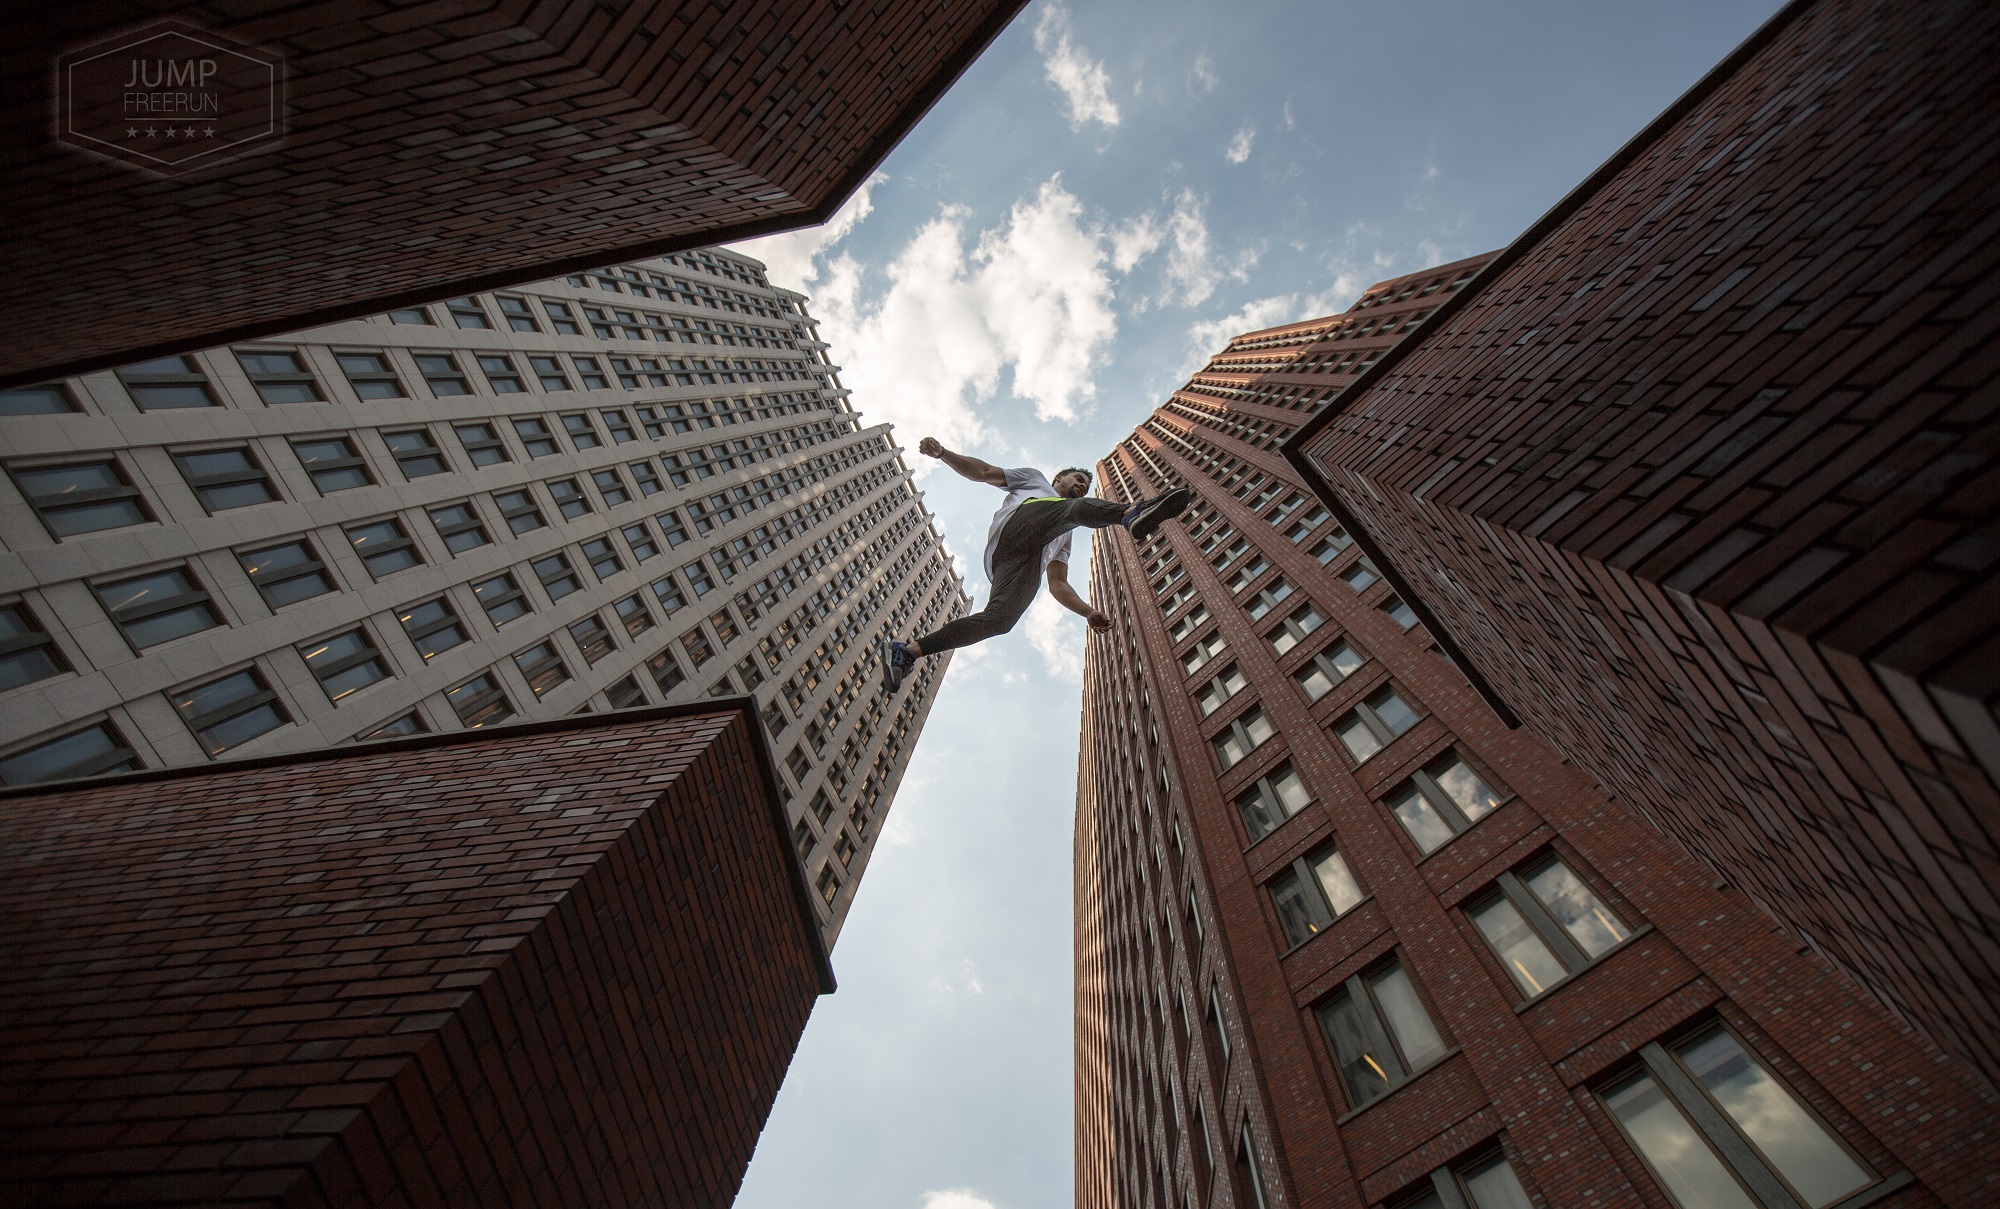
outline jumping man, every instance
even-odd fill
[[[1085,618],[1092,629],[1106,630],[1112,622],[1071,586],[1067,578],[1073,528],[1102,529],[1123,524],[1137,541],[1147,539],[1163,522],[1184,512],[1193,495],[1182,487],[1155,498],[1128,505],[1088,496],[1091,472],[1078,468],[1063,469],[1051,480],[1034,468],[1002,469],[982,460],[948,450],[931,436],[919,441],[918,452],[942,461],[962,476],[1008,492],[990,527],[983,561],[991,588],[985,608],[908,642],[897,642],[886,636],[878,640],[889,691],[895,692],[919,658],[977,643],[1010,631],[1033,603],[1045,568],[1051,595],[1067,609]]]

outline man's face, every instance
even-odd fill
[[[1088,491],[1088,480],[1083,474],[1073,471],[1066,471],[1057,475],[1052,485],[1058,494],[1066,498],[1074,499],[1083,497]]]

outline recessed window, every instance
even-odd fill
[[[372,741],[406,737],[429,732],[429,727],[414,709],[356,736],[357,741]]]
[[[1260,621],[1282,602],[1290,598],[1294,590],[1284,579],[1280,578],[1263,588],[1246,603],[1246,611],[1253,622]]]
[[[559,392],[571,389],[570,383],[563,370],[559,359],[553,356],[531,355],[528,359],[531,366],[543,391],[548,392]]]
[[[136,770],[141,766],[135,754],[112,724],[105,722],[86,727],[22,750],[0,760],[0,784],[14,786]]]
[[[1225,648],[1225,644],[1219,633],[1212,633],[1196,641],[1191,649],[1182,656],[1184,670],[1190,675],[1198,671]]]
[[[679,546],[690,539],[684,523],[678,513],[671,510],[656,515],[654,519],[659,525],[670,546]]]
[[[614,507],[631,499],[630,492],[616,468],[608,468],[592,472],[592,479],[606,507]]]
[[[1173,642],[1177,644],[1184,641],[1209,619],[1210,615],[1205,605],[1198,604],[1177,622],[1170,631]]]
[[[274,610],[307,599],[335,591],[336,587],[330,571],[314,551],[309,541],[304,538],[278,545],[237,553],[239,563],[268,606]]]
[[[378,353],[337,353],[336,359],[358,397],[364,399],[406,398],[398,376],[394,371],[385,355]]]
[[[176,710],[210,756],[220,756],[291,721],[277,697],[254,668],[227,675],[170,695]]]
[[[434,396],[442,398],[469,395],[473,393],[453,356],[445,354],[417,354],[414,358],[419,370]]]
[[[491,540],[473,506],[466,502],[436,506],[426,511],[449,551],[454,555],[489,544]]]
[[[300,645],[297,649],[331,701],[337,702],[362,688],[388,677],[390,673],[386,664],[364,628],[358,628],[321,640]]]
[[[532,562],[533,570],[553,602],[581,589],[581,583],[565,554],[556,553]]]
[[[681,644],[689,656],[693,666],[697,670],[713,657],[714,651],[711,643],[705,631],[698,625],[682,636]]]
[[[592,665],[616,650],[616,644],[611,632],[598,614],[592,614],[569,626],[569,634],[588,664]]]
[[[1522,994],[1531,999],[1615,947],[1631,935],[1631,929],[1558,857],[1552,854],[1521,875],[1502,874],[1493,893],[1467,911]]]
[[[1420,850],[1430,853],[1492,811],[1504,799],[1462,759],[1451,752],[1413,775],[1409,784],[1387,802]]]
[[[661,606],[664,615],[670,617],[677,610],[685,606],[686,600],[675,580],[670,575],[653,582],[650,587]]]
[[[581,330],[568,305],[563,302],[544,299],[542,305],[550,319],[552,330],[558,334],[581,335]]]
[[[1496,1150],[1450,1167],[1440,1168],[1431,1174],[1429,1189],[1415,1196],[1395,1203],[1395,1209],[1533,1209],[1533,1204],[1502,1152]]]
[[[135,648],[146,648],[223,624],[208,595],[183,567],[93,586],[93,590],[105,610]]]
[[[1363,591],[1380,580],[1379,572],[1371,560],[1364,556],[1342,573],[1339,577],[1358,593]]]
[[[1294,677],[1311,701],[1317,701],[1365,665],[1367,659],[1350,644],[1342,639],[1316,654]]]
[[[683,566],[682,571],[698,596],[703,596],[714,590],[715,584],[705,565],[699,561]]]
[[[551,642],[542,642],[514,656],[515,662],[537,699],[572,677]]]
[[[372,485],[374,481],[364,460],[347,437],[293,440],[292,447],[301,465],[322,495]]]
[[[1260,707],[1254,707],[1228,723],[1224,730],[1211,740],[1223,772],[1227,771],[1276,733]]]
[[[475,359],[496,395],[528,393],[524,381],[510,358],[501,354],[480,354]]]
[[[493,497],[512,533],[518,536],[546,526],[546,522],[528,489],[513,491],[496,493]]]
[[[1314,547],[1312,554],[1322,565],[1329,564],[1353,544],[1350,536],[1343,529],[1336,529]]]
[[[460,329],[490,330],[492,325],[484,310],[476,300],[468,297],[448,301],[446,307]]]
[[[454,430],[472,465],[476,468],[512,461],[493,424],[480,422],[455,424]]]
[[[510,328],[515,331],[536,332],[540,329],[526,300],[522,298],[496,295],[495,300],[502,314],[506,319]]]
[[[600,446],[602,442],[589,416],[584,413],[573,413],[560,416],[566,432],[575,448],[580,452]]]
[[[278,490],[245,445],[232,448],[211,448],[174,454],[174,463],[208,512],[225,512],[230,508],[247,508],[253,504],[267,504],[278,498]]]
[[[1211,715],[1224,704],[1247,686],[1247,680],[1237,665],[1233,664],[1214,676],[1198,695],[1198,702],[1204,717]]]
[[[571,478],[549,481],[546,486],[560,513],[567,520],[574,520],[590,513],[593,509],[576,479]]]
[[[687,680],[687,676],[669,647],[662,650],[646,661],[646,668],[653,677],[663,697],[667,696]]]
[[[1418,624],[1419,619],[1416,613],[1400,596],[1391,594],[1378,607],[1406,631]]]
[[[1236,805],[1250,839],[1253,843],[1269,833],[1285,820],[1303,809],[1312,798],[1293,767],[1288,762],[1261,779],[1237,796]]]
[[[172,356],[126,366],[115,372],[138,407],[145,411],[217,406],[217,401],[205,376],[190,357]]]
[[[383,433],[383,440],[407,479],[413,479],[447,472],[451,469],[441,450],[434,441],[428,429],[417,429]]]
[[[1433,1025],[1412,981],[1399,962],[1393,962],[1347,980],[1343,992],[1317,1012],[1333,1050],[1351,1108],[1358,1109],[1376,1100],[1441,1058],[1448,1049]]]
[[[1794,1091],[1726,1028],[1716,1024],[1672,1045],[1648,1044],[1640,1049],[1642,1067],[1600,1093],[1606,1106],[1672,1200],[1685,1209],[1790,1204],[1823,1209],[1876,1182],[1876,1178]]]
[[[597,579],[601,582],[608,579],[623,570],[623,565],[610,538],[595,538],[582,543],[582,550]]]
[[[614,611],[629,636],[635,636],[652,627],[655,623],[650,611],[640,595],[636,593],[618,601],[614,606]]]
[[[1330,518],[1330,514],[1322,507],[1316,507],[1310,514],[1293,525],[1287,532],[1288,539],[1295,543],[1301,543]]]
[[[1231,579],[1228,586],[1232,594],[1241,592],[1266,571],[1271,564],[1260,554],[1247,562]]]
[[[615,445],[636,441],[638,437],[625,413],[620,410],[608,410],[600,413]]]
[[[474,593],[491,621],[497,628],[532,611],[524,593],[511,574],[504,573],[473,584]]]
[[[348,527],[345,534],[371,576],[376,580],[423,563],[422,557],[398,520],[390,519]]]
[[[0,606],[0,692],[57,675],[70,669],[62,654],[24,603],[17,602]]]
[[[286,351],[253,352],[237,350],[235,356],[263,402],[268,405],[323,401],[324,397],[313,376],[306,368],[298,354]]]
[[[61,538],[151,521],[137,489],[128,482],[116,461],[102,461],[74,464],[10,469],[18,488],[53,537]]]
[[[0,416],[13,416],[68,413],[79,410],[65,387],[55,382],[37,385],[0,390]]]
[[[1357,763],[1366,761],[1415,724],[1420,717],[1393,688],[1385,687],[1372,694],[1336,723],[1334,728]]]
[[[490,673],[483,673],[447,691],[447,701],[466,728],[477,728],[502,722],[514,714],[511,704],[496,678]]]
[[[609,706],[614,710],[642,706],[647,703],[644,693],[635,675],[628,675],[606,688],[606,695]]]
[[[1337,848],[1327,845],[1293,861],[1287,869],[1266,884],[1289,944],[1296,946],[1312,938],[1360,902],[1364,894]]]
[[[632,525],[625,526],[621,532],[636,561],[642,563],[660,554],[661,550],[647,525],[643,521]]]
[[[442,596],[400,609],[397,616],[407,636],[425,661],[469,641],[469,635],[449,601]]]
[[[585,389],[600,390],[609,388],[609,380],[594,357],[577,355],[570,358]]]
[[[560,450],[546,422],[538,417],[523,417],[512,420],[513,426],[531,459],[558,454]]]
[[[391,323],[399,325],[414,325],[431,326],[435,324],[425,308],[418,307],[393,310],[388,313]]]
[[[1268,640],[1278,655],[1283,655],[1324,624],[1324,620],[1314,607],[1309,605],[1296,611],[1282,620],[1278,627],[1269,633]]]

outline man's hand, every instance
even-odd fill
[[[982,460],[948,450],[936,438],[926,436],[918,442],[918,453],[941,460],[961,476],[974,481],[1004,488],[1006,484],[1004,471]]]
[[[927,436],[920,440],[918,447],[918,452],[926,456],[934,458],[941,458],[946,450],[936,438]]]
[[[1101,612],[1093,609],[1086,617],[1087,622],[1091,630],[1102,632],[1110,630],[1112,626],[1112,621],[1108,616]]]

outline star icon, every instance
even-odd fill
[[[171,138],[169,139],[176,137],[177,132],[175,128],[170,127],[166,131],[166,137]]]
[[[209,127],[205,129],[205,137],[212,138],[216,136],[216,129],[213,127]]]
[[[130,138],[138,137],[139,132],[138,128],[128,128],[127,137]]]
[[[152,127],[147,127],[145,133],[146,133],[146,137],[151,138],[155,136],[156,130]]]

